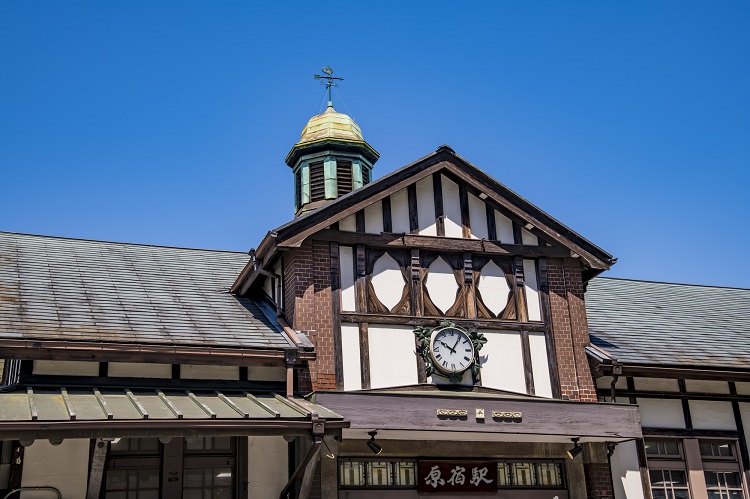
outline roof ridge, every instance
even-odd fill
[[[666,284],[679,286],[683,286],[707,288],[728,289],[737,290],[750,291],[750,288],[746,288],[730,286],[726,286],[692,283],[683,283],[667,281],[644,280],[640,279],[618,277],[606,276],[598,276],[593,280],[615,280],[646,283],[659,284]]]
[[[100,243],[108,244],[137,246],[157,248],[180,249],[178,250],[198,251],[217,252],[226,253],[247,255],[246,252],[230,250],[203,248],[194,248],[179,246],[162,245],[154,244],[130,242],[111,241],[105,240],[81,238],[38,234],[34,234],[0,230],[0,235],[5,234],[32,237],[51,239],[57,239],[74,241]]]

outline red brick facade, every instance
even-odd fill
[[[610,466],[608,463],[584,463],[584,472],[586,483],[587,495],[587,499],[596,499],[613,498],[612,481]]]
[[[597,396],[585,349],[589,341],[581,268],[579,260],[571,258],[564,259],[549,259],[547,265],[552,328],[554,337],[561,392],[562,397],[574,400],[597,402]]]
[[[299,247],[284,254],[284,309],[287,320],[294,329],[305,334],[315,347],[318,360],[309,364],[309,381],[306,372],[301,373],[300,382],[300,391],[336,389],[334,352],[333,317],[331,295],[330,248],[328,242],[307,240]]]

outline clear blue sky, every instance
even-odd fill
[[[292,176],[283,160],[309,117],[318,112],[324,90],[311,76],[327,64],[346,79],[335,97],[338,110],[351,114],[382,157],[374,170],[376,178],[425,155],[443,143],[619,259],[609,276],[750,287],[748,264],[750,193],[750,1],[540,2],[176,2],[32,2],[0,1],[0,230],[97,239],[245,251],[258,244],[266,231],[292,218]]]

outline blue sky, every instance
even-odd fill
[[[324,90],[311,76],[327,64],[346,79],[333,97],[338,110],[353,115],[381,157],[375,169],[375,178],[425,155],[443,143],[619,259],[608,275],[629,278],[750,287],[748,215],[750,208],[750,3],[744,1],[578,2],[273,2],[6,2],[0,2],[0,230],[97,239],[247,251],[269,230],[293,217],[292,176],[283,160],[309,117],[319,112]]]

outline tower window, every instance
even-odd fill
[[[352,191],[352,161],[345,161],[337,160],[337,175],[338,195],[341,196]]]
[[[325,186],[324,163],[322,162],[311,163],[309,167],[310,171],[310,201],[317,201],[325,199]]]

